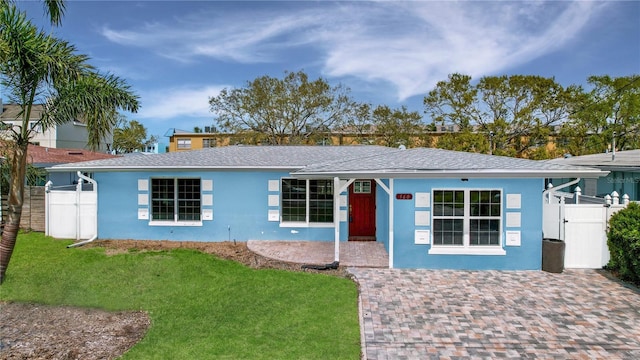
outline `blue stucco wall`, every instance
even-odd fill
[[[431,193],[432,189],[495,189],[502,190],[502,239],[503,247],[506,251],[506,255],[445,255],[427,254],[432,245],[420,244],[415,244],[415,229],[422,229],[429,230],[429,226],[415,226],[415,200],[397,200],[393,196],[395,225],[394,232],[394,268],[465,269],[480,269],[537,270],[541,269],[542,240],[542,191],[544,187],[544,179],[470,179],[464,182],[459,179],[446,179],[420,180],[395,180],[395,194],[423,192]],[[521,234],[521,246],[505,246],[505,234],[506,230],[519,230]],[[521,212],[521,226],[517,228],[507,228],[505,212]],[[521,194],[521,209],[506,209],[506,194]]]
[[[611,171],[608,175],[597,179],[597,185],[596,196],[603,197],[610,194],[615,190],[621,197],[626,193],[629,197],[630,201],[640,201],[640,172],[622,171]],[[578,185],[584,192],[586,188],[585,181],[586,180],[582,179],[576,185],[560,190],[567,192],[573,192]],[[554,186],[558,186],[571,181],[575,179],[565,178],[549,179]]]
[[[387,193],[376,182],[376,240],[383,243],[387,251],[389,251],[389,213],[388,209],[389,205],[389,197]],[[381,181],[388,187],[390,182],[386,179]]]
[[[287,177],[289,173],[271,172],[218,172],[195,171],[178,173],[166,172],[119,172],[95,173],[94,178],[98,183],[98,230],[100,238],[105,239],[174,240],[178,241],[277,240],[311,240],[334,241],[334,228],[306,228],[302,227],[288,228],[281,227],[278,221],[268,221],[268,194],[278,194],[268,191],[268,181]],[[202,226],[149,226],[149,220],[138,220],[138,180],[153,177],[189,177],[213,180],[213,221],[202,220]],[[341,223],[341,240],[347,240],[347,223]]]
[[[621,197],[625,194],[628,195],[631,201],[640,201],[640,172],[627,172],[613,171],[605,177],[598,179],[597,185],[598,193],[599,195],[610,194],[615,190]]]
[[[541,266],[542,232],[542,191],[544,187],[544,179],[470,179],[464,182],[459,179],[396,179],[391,197],[378,185],[376,193],[376,231],[377,241],[382,242],[389,252],[389,200],[394,201],[394,268],[464,269],[518,269],[539,270]],[[334,227],[282,227],[278,221],[268,221],[268,210],[279,207],[268,206],[268,196],[280,193],[268,190],[268,181],[290,176],[285,172],[231,171],[185,171],[181,172],[120,172],[94,173],[94,178],[98,183],[98,230],[100,239],[172,240],[176,241],[287,240],[334,241]],[[502,191],[502,243],[507,255],[444,255],[428,254],[431,245],[415,244],[415,229],[430,229],[430,226],[415,226],[415,210],[432,210],[428,208],[416,208],[415,197],[416,192],[431,193],[433,189],[496,189]],[[213,181],[213,221],[203,220],[201,226],[151,226],[149,220],[138,220],[138,209],[145,207],[138,204],[138,180],[162,177],[199,178]],[[505,246],[505,234],[506,230],[518,230],[521,234],[521,246]],[[521,213],[521,226],[517,228],[506,228],[506,211]],[[506,209],[506,194],[521,194],[521,205],[520,209]],[[346,241],[348,236],[348,224],[343,221],[340,225],[340,241]],[[398,200],[394,197],[399,193],[415,194],[413,200]],[[340,206],[342,212],[346,211],[347,206]],[[388,187],[390,181],[382,180]]]

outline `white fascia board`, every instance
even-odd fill
[[[555,170],[534,171],[528,170],[451,170],[421,171],[418,170],[414,171],[385,171],[363,172],[358,171],[348,172],[341,171],[337,172],[292,172],[291,175],[300,178],[330,178],[336,176],[348,178],[407,178],[409,179],[414,178],[578,178],[597,178],[605,176],[610,172],[606,171],[597,170],[577,171]]]
[[[102,166],[104,167],[88,166],[85,167],[81,166],[79,167],[51,167],[44,169],[50,172],[66,172],[73,171],[96,172],[112,172],[116,171],[123,172],[139,171],[143,172],[148,171],[201,171],[206,170],[229,171],[274,171],[293,172],[300,168],[288,166],[286,167],[280,167],[276,166],[272,167],[263,167],[241,166],[231,167],[233,166],[116,166]]]

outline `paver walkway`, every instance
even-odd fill
[[[334,262],[334,242],[324,241],[262,241],[250,240],[246,243],[250,250],[261,255],[278,260],[306,264],[322,265]],[[365,267],[381,267],[388,268],[389,264],[388,254],[382,243],[376,242],[340,242],[340,266]]]
[[[350,272],[355,275],[360,288],[361,323],[363,352],[367,359],[492,358],[607,359],[640,359],[640,293],[605,277],[594,270],[567,270],[560,275],[539,271],[471,271],[382,269],[350,268]]]

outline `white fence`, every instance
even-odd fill
[[[72,239],[78,240],[91,238],[97,235],[97,186],[94,184],[88,187],[83,185],[81,179],[75,189],[69,189],[68,186],[55,189],[52,183],[48,182],[45,187],[45,234],[55,238]]]
[[[622,204],[616,192],[603,198],[590,198],[584,202],[578,186],[575,193],[567,193],[550,190],[545,191],[545,201],[543,207],[543,238],[559,239],[565,241],[564,267],[569,268],[601,268],[609,262],[610,255],[607,243],[607,237],[608,223],[611,216],[618,211],[625,208],[629,202],[629,197],[625,195],[622,199]]]

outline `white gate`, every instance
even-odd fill
[[[549,198],[545,200],[543,207],[543,237],[547,238],[564,240],[566,245],[565,249],[564,264],[565,268],[601,268],[607,264],[610,258],[607,242],[608,221],[614,213],[626,207],[628,203],[628,196],[620,205],[617,193],[602,200],[602,204],[584,204],[579,201],[580,195],[578,187],[575,194],[555,192],[549,192]],[[574,195],[577,203],[567,204],[565,199],[574,199]]]
[[[56,190],[51,182],[47,183],[45,191],[46,192],[45,199],[45,234],[56,238],[81,240],[92,238],[97,235],[97,186],[91,183],[90,190],[84,189],[81,179],[73,191],[67,186]]]
[[[600,268],[608,263],[609,259],[609,253],[607,243],[607,222],[608,218],[607,213],[609,208],[603,205],[581,204],[565,204],[564,213],[564,235],[560,237],[566,242],[565,253],[565,267],[570,268]]]

